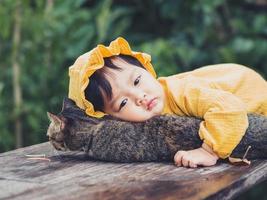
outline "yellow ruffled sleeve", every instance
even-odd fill
[[[200,125],[199,131],[199,135],[203,142],[210,146],[217,155],[221,158],[227,158],[231,154],[234,149],[239,143],[248,127],[248,120],[246,108],[243,102],[238,98],[229,92],[205,87],[201,87],[201,85],[191,84],[185,84],[183,90],[183,94],[176,98],[178,102],[180,108],[185,114],[191,116],[195,116],[204,119]]]

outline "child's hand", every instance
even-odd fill
[[[212,148],[208,147],[204,142],[201,148],[196,149],[187,151],[179,151],[175,154],[174,159],[174,161],[177,166],[181,166],[195,168],[199,165],[206,166],[210,166],[215,165],[217,161],[220,158],[210,149]]]

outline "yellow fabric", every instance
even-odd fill
[[[116,55],[122,54],[126,55],[130,55],[136,58],[146,69],[148,71],[156,78],[156,74],[151,63],[151,56],[145,53],[132,51],[129,45],[126,40],[120,37],[115,40],[111,42],[109,46],[99,45],[90,51],[80,56],[75,62],[69,69],[69,75],[70,79],[69,86],[69,98],[75,101],[76,105],[82,109],[84,109],[87,115],[99,118],[104,117],[105,113],[99,111],[95,111],[93,105],[89,101],[85,99],[85,95],[84,91],[90,82],[89,77],[98,69],[102,68],[104,65],[104,58],[109,57]]]
[[[247,113],[257,113],[267,116],[267,82],[258,74],[249,68],[235,64],[220,64],[203,67],[196,70],[167,77],[161,77],[158,79],[164,88],[166,99],[164,110],[162,114],[173,114],[199,117],[204,120],[200,123],[199,135],[202,140],[213,149],[213,151],[221,158],[227,158],[240,141],[248,126]]]

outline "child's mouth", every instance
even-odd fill
[[[147,109],[150,110],[148,111],[153,110],[151,109],[157,105],[157,98],[154,98],[150,100],[147,105]]]

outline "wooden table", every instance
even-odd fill
[[[267,178],[267,161],[253,161],[250,166],[233,166],[226,163],[220,163],[212,167],[205,167],[194,169],[181,168],[176,167],[171,163],[112,163],[89,160],[83,153],[71,152],[59,152],[53,149],[48,142],[0,154],[0,199],[61,199],[91,199],[96,200],[111,199],[109,200],[132,199],[166,199],[170,200],[175,199],[230,199],[234,197]],[[24,155],[28,154],[44,154],[52,161],[34,160],[30,160]]]

